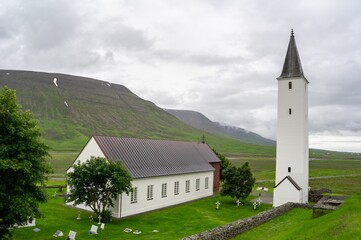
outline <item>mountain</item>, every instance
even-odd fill
[[[153,103],[140,98],[123,85],[115,84],[104,81],[81,77],[55,73],[51,73],[24,71],[0,70],[0,86],[6,86],[16,90],[17,98],[24,110],[30,110],[34,115],[43,131],[43,136],[47,143],[56,148],[64,148],[81,147],[91,135],[112,135],[128,137],[159,138],[185,139],[197,134],[196,130],[183,123],[157,106]]]
[[[262,145],[271,146],[275,146],[276,142],[273,140],[267,139],[255,133],[247,131],[245,129],[227,125],[224,125],[217,122],[212,121],[202,114],[196,111],[182,110],[166,109],[164,110],[173,115],[183,122],[195,128],[208,132],[222,135],[238,139],[247,142]]]
[[[63,158],[67,158],[67,152],[77,153],[83,147],[91,135],[100,135],[158,139],[164,139],[194,141],[201,141],[204,133],[208,145],[224,154],[243,154],[274,155],[275,148],[252,144],[217,134],[210,133],[206,134],[200,130],[184,123],[177,118],[157,106],[153,103],[140,98],[123,85],[110,83],[105,81],[82,77],[56,73],[49,73],[28,71],[0,70],[0,87],[6,86],[16,90],[17,101],[22,105],[24,110],[29,110],[33,113],[41,128],[44,141],[51,149],[54,156],[54,150],[61,155],[54,160],[57,165],[61,164]]]

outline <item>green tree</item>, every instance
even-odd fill
[[[255,182],[255,179],[247,162],[240,167],[230,166],[225,170],[224,175],[224,180],[221,191],[221,195],[227,195],[233,198],[240,199],[244,202],[244,200],[248,197],[252,190],[252,188]]]
[[[11,233],[8,229],[15,224],[20,224],[27,221],[28,217],[37,217],[41,215],[38,209],[40,203],[46,202],[46,195],[40,186],[45,184],[46,176],[51,170],[46,159],[48,157],[47,148],[41,140],[41,133],[33,116],[29,111],[22,111],[21,106],[17,104],[15,91],[5,87],[0,89],[0,239],[11,238]]]
[[[232,165],[230,161],[223,155],[218,152],[213,148],[212,151],[213,149],[213,151],[221,161],[220,170],[220,179],[223,183],[224,179],[224,173],[227,168]]]
[[[81,163],[79,162],[73,165],[72,171],[67,174],[67,180],[70,190],[67,201],[72,202],[77,205],[80,204],[84,204],[92,209],[98,216],[102,216],[102,220],[106,219],[103,217],[107,215],[106,211],[110,206],[114,206],[113,199],[117,198],[118,194],[126,192],[128,195],[132,188],[131,183],[132,179],[130,175],[120,162],[113,162],[101,157],[92,157],[91,159]]]

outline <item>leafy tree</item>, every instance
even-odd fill
[[[218,152],[214,149],[212,149],[213,151],[221,161],[220,170],[220,180],[223,181],[224,181],[224,173],[227,168],[232,165],[230,161],[223,155]]]
[[[110,206],[114,206],[113,201],[118,195],[124,192],[129,193],[132,188],[131,183],[132,179],[130,175],[120,162],[113,162],[101,157],[92,157],[91,159],[86,161],[83,163],[78,162],[73,167],[73,171],[68,173],[67,180],[70,190],[67,201],[72,202],[77,205],[80,204],[84,204],[89,207],[99,216],[104,220],[103,216],[107,215],[106,211]]]
[[[255,182],[255,179],[248,164],[248,162],[247,162],[241,166],[243,167],[230,166],[225,170],[224,175],[224,182],[222,186],[221,193],[221,195],[227,195],[232,197],[233,198],[242,199],[243,202],[248,197],[252,190],[252,188]]]
[[[8,229],[15,224],[20,224],[27,221],[29,217],[37,217],[41,215],[38,209],[39,204],[46,201],[46,195],[40,186],[45,184],[46,174],[50,173],[50,168],[46,160],[48,156],[46,145],[40,140],[41,133],[33,116],[29,111],[22,111],[21,106],[17,104],[15,91],[5,87],[0,90],[0,239],[11,238],[11,233]]]

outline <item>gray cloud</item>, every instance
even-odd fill
[[[290,28],[294,28],[296,40],[305,74],[309,81],[310,127],[311,133],[356,134],[361,133],[361,98],[359,93],[361,70],[361,49],[358,44],[361,34],[360,1],[314,0],[236,1],[167,1],[157,0],[150,2],[145,0],[124,2],[115,1],[69,1],[41,0],[37,1],[13,0],[3,0],[0,12],[0,48],[1,68],[38,70],[83,75],[123,84],[140,96],[157,104],[161,107],[198,110],[213,120],[242,127],[275,139],[277,88],[277,78],[281,71],[289,39]]]

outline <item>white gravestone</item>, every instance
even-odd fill
[[[256,203],[258,202],[253,202],[253,209],[256,210],[258,204]]]
[[[92,234],[99,234],[97,233],[98,227],[99,226],[94,225],[92,225],[90,230],[89,233]]]
[[[68,236],[68,238],[66,239],[71,240],[75,240],[76,232],[71,230],[70,229]]]
[[[220,202],[218,200],[216,203],[216,209],[218,210],[220,207]]]
[[[54,234],[53,236],[55,237],[59,237],[63,236],[63,232],[59,230],[57,230]]]

